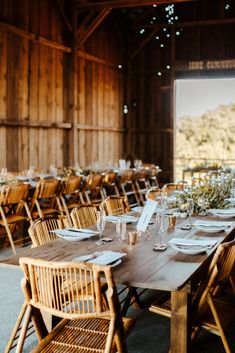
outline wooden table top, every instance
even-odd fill
[[[59,239],[39,247],[21,251],[16,255],[7,258],[0,261],[0,266],[19,266],[19,258],[25,256],[57,261],[70,261],[79,256],[93,253],[95,251],[109,250],[126,252],[128,255],[122,258],[122,263],[114,269],[114,274],[116,283],[126,284],[133,287],[137,287],[162,290],[176,291],[182,288],[188,281],[192,279],[205,264],[206,261],[218,245],[204,253],[197,255],[187,255],[179,252],[168,246],[166,250],[162,252],[153,251],[153,246],[158,240],[154,226],[150,226],[150,233],[146,240],[146,233],[139,239],[137,244],[128,246],[127,241],[120,243],[116,240],[115,233],[115,225],[107,222],[106,227],[104,232],[104,236],[112,237],[113,241],[101,246],[95,245],[96,237],[80,241],[67,241],[63,239]],[[225,232],[217,233],[206,233],[199,231],[194,228],[189,231],[180,229],[183,224],[189,222],[186,220],[180,220],[175,227],[164,232],[164,243],[174,237],[200,239],[216,239],[218,244],[223,241],[233,239],[235,234],[233,228]],[[134,225],[128,225],[128,230],[133,230]],[[199,219],[199,217],[193,217],[193,221]]]

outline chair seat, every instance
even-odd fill
[[[71,353],[76,352],[83,353],[94,352],[100,353],[104,352],[109,328],[110,321],[108,319],[104,319],[96,318],[98,319],[90,318],[92,319],[69,320],[65,319],[60,322],[51,332],[46,338],[42,340],[39,344],[31,353],[35,353],[39,352],[44,353],[58,353],[56,352]],[[129,332],[134,323],[134,319],[128,318],[123,318],[123,322],[125,333]],[[51,341],[48,343],[48,339]]]
[[[14,223],[21,222],[25,220],[28,220],[28,217],[19,215],[9,215],[8,214],[7,219],[8,224]],[[4,226],[4,221],[2,220],[0,220],[0,225]]]
[[[43,215],[44,216],[48,215],[52,215],[52,214],[56,215],[60,213],[59,210],[51,208],[46,208],[48,209],[43,209],[41,210]],[[39,213],[36,211],[32,213],[33,218],[37,218],[39,217]]]
[[[233,318],[235,318],[235,299],[232,295],[220,300],[216,299],[215,298],[213,302],[217,311],[218,312],[219,312],[221,322],[223,323],[223,328],[226,328]],[[201,326],[205,329],[215,334],[218,334],[218,329],[216,325],[215,321],[212,315],[211,316],[211,311],[209,307],[207,306],[205,311],[201,319]]]

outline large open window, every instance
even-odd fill
[[[197,170],[204,167],[223,166],[227,165],[235,167],[235,78],[224,78],[222,79],[183,79],[175,81],[175,129],[174,162],[174,174],[175,178],[181,179],[186,176],[185,170]]]

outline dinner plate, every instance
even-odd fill
[[[207,251],[208,249],[208,247],[198,246],[192,246],[194,247],[180,245],[172,244],[170,244],[171,247],[176,250],[184,254],[195,255],[203,253]]]

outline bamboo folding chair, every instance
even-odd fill
[[[36,247],[44,244],[58,238],[58,236],[53,232],[51,231],[58,229],[62,229],[68,226],[69,224],[66,216],[54,215],[49,215],[42,218],[40,218],[34,221],[30,226],[28,230],[29,235],[32,241],[33,247]]]
[[[59,214],[61,207],[59,197],[59,190],[60,184],[58,180],[51,178],[49,179],[43,179],[38,182],[37,186],[31,201],[31,212],[33,219],[41,218],[46,215]]]
[[[22,330],[19,340],[18,352],[22,351],[24,340],[24,334],[32,317],[34,317],[34,324],[40,343],[33,349],[32,353],[41,352],[73,352],[77,351],[82,352],[98,352],[102,353],[115,352],[127,352],[125,342],[125,333],[124,329],[129,330],[134,320],[121,317],[120,307],[111,267],[93,264],[70,262],[51,262],[37,259],[27,258],[20,258],[20,264],[24,272],[25,277],[22,281],[22,288],[25,295],[28,314],[24,322],[24,330]],[[38,314],[41,310],[62,319],[56,327],[45,337],[45,327],[42,323]],[[102,294],[101,277],[106,279],[108,289],[106,293],[108,302],[104,305]],[[61,288],[61,284],[65,279],[68,283],[69,292],[65,294]]]
[[[21,242],[26,246],[25,240],[29,239],[23,235],[14,240],[13,236],[16,230],[17,224],[27,221],[31,221],[32,220],[31,216],[26,200],[28,193],[28,184],[18,184],[14,185],[8,185],[4,187],[0,192],[0,216],[1,214],[0,225],[4,227],[6,231],[13,253],[16,254],[15,244],[19,246]]]
[[[97,212],[99,209],[100,204],[85,204],[84,205],[80,205],[80,206],[75,208],[71,211],[70,215],[72,222],[73,227],[78,228],[83,228],[90,227],[94,225],[96,225],[97,217]]]
[[[103,206],[107,215],[118,215],[126,213],[130,211],[130,207],[128,201],[126,197],[116,196],[110,196],[104,200],[101,205]]]
[[[235,255],[235,240],[219,245],[213,257],[205,276],[201,280],[192,298],[192,341],[196,337],[200,330],[202,328],[221,337],[222,342],[226,353],[231,353],[227,339],[224,330],[235,314],[235,309],[234,300],[231,302],[229,297],[223,296],[225,286],[230,282],[233,286],[232,277],[232,271],[234,271]],[[155,303],[151,305],[149,311],[171,318],[171,309],[170,300],[165,300],[164,296]]]

